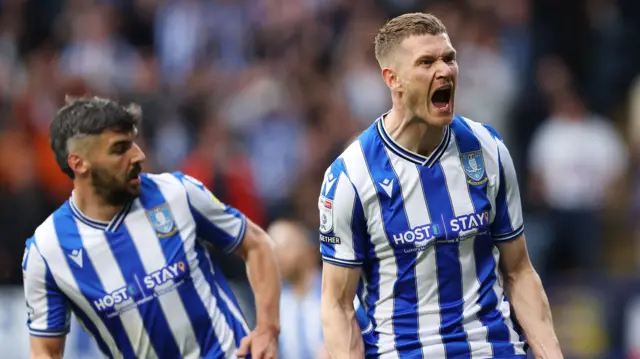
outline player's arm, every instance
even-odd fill
[[[37,337],[31,336],[30,341],[30,359],[62,359],[63,355],[65,342],[65,338],[63,337],[48,338],[44,337]]]
[[[236,209],[222,203],[198,180],[180,173],[173,174],[181,180],[187,192],[191,210],[197,225],[197,233],[199,237],[227,253],[234,253],[243,258],[247,266],[247,272],[256,302],[256,328],[249,336],[244,339],[238,355],[245,355],[244,351],[250,346],[254,358],[262,358],[262,352],[270,353],[275,351],[280,328],[279,321],[279,307],[281,288],[281,282],[274,250],[274,243],[264,231]]]
[[[362,331],[357,320],[353,301],[360,275],[360,268],[350,268],[324,262],[322,276],[322,287],[321,316],[326,349],[330,358],[335,359],[345,358],[350,359],[364,358],[364,349],[362,337]]]
[[[524,231],[520,197],[516,174],[510,154],[503,142],[498,139],[499,157],[499,187],[496,202],[496,214],[492,227],[492,234],[495,242],[500,251],[500,268],[504,278],[504,284],[506,295],[513,307],[536,358],[553,359],[563,358],[554,328],[549,303],[539,277],[531,263],[527,251]]]
[[[37,248],[33,238],[28,240],[23,261],[24,288],[28,313],[27,323],[30,334],[30,359],[57,359],[63,356],[65,341],[65,337],[69,330],[69,307],[66,298],[58,288],[49,269]]]
[[[525,333],[527,340],[531,347],[536,358],[553,359],[563,358],[554,329],[549,303],[541,282],[528,257],[524,234],[515,239],[498,245],[501,255],[500,265],[503,275],[506,294]]]
[[[244,239],[237,250],[237,254],[244,259],[247,265],[247,274],[254,293],[256,305],[256,332],[263,331],[273,335],[277,338],[280,330],[279,317],[281,285],[281,281],[274,250],[274,243],[265,231],[248,219],[248,228]]]
[[[364,348],[361,329],[357,321],[354,303],[360,275],[360,267],[364,260],[364,246],[368,237],[363,209],[355,189],[344,170],[341,160],[337,160],[327,172],[321,191],[318,205],[320,213],[320,247],[323,260],[321,314],[325,344],[329,357],[333,359],[356,359],[364,357]]]

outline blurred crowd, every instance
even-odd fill
[[[390,108],[390,99],[373,54],[373,39],[378,28],[390,17],[412,11],[430,11],[442,19],[457,50],[460,75],[456,98],[456,113],[493,126],[501,133],[513,155],[520,178],[530,255],[559,310],[561,340],[574,347],[577,357],[594,357],[629,343],[640,343],[640,328],[635,338],[617,331],[627,316],[619,313],[598,314],[599,307],[627,303],[606,286],[640,278],[640,143],[640,8],[638,0],[111,0],[1,0],[0,5],[0,271],[0,284],[21,285],[20,263],[26,239],[40,222],[69,196],[72,184],[57,167],[48,144],[48,125],[66,95],[98,95],[141,104],[144,114],[140,144],[147,154],[147,172],[181,170],[203,181],[221,200],[241,210],[265,228],[281,217],[293,220],[297,238],[316,246],[317,198],[325,169],[351,138]],[[241,288],[246,279],[241,261],[218,256],[230,278]],[[296,259],[319,270],[316,249]],[[317,282],[313,274],[304,280],[301,288]],[[576,330],[596,326],[590,333]]]

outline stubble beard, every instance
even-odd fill
[[[135,188],[127,184],[125,180],[112,175],[105,170],[101,169],[95,169],[91,171],[91,183],[96,194],[100,197],[108,204],[114,206],[122,206],[136,199],[140,194],[140,190],[139,185]]]

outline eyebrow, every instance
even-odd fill
[[[420,62],[420,61],[427,60],[435,61],[437,58],[436,56],[427,54],[426,54],[419,56],[416,60],[416,64]],[[450,49],[445,51],[442,55],[443,58],[452,57],[456,56],[456,50],[454,49]]]
[[[108,147],[111,149],[112,149],[120,145],[128,144],[134,142],[130,139],[122,139],[114,142]]]

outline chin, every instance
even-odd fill
[[[136,186],[131,188],[129,192],[130,192],[130,194],[136,198],[140,196],[142,191],[141,190],[141,186],[139,185]]]
[[[439,111],[431,111],[426,115],[420,115],[419,117],[423,119],[426,124],[437,127],[444,127],[452,123],[454,116],[454,112],[443,113]]]
[[[434,120],[437,122],[440,127],[443,127],[452,123],[453,122],[454,114],[452,111],[451,113],[445,114],[440,114],[439,116],[435,116]]]

